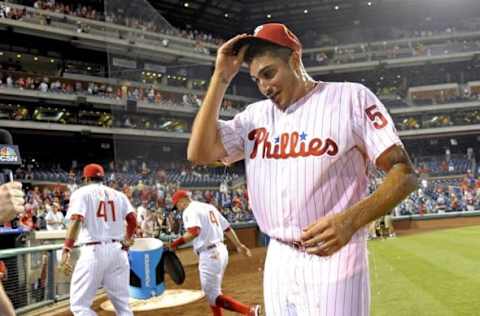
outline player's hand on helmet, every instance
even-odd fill
[[[59,266],[60,271],[62,271],[66,276],[70,276],[73,270],[73,267],[71,263],[71,251],[69,250],[64,249],[62,253],[62,257]]]
[[[240,69],[244,60],[245,50],[246,52],[247,47],[246,45],[241,48],[239,52],[234,51],[234,46],[237,41],[247,36],[247,34],[242,34],[234,37],[229,40],[223,44],[218,48],[215,66],[215,74],[220,76],[223,82],[228,83],[233,79]]]
[[[252,255],[250,249],[243,244],[242,244],[237,247],[237,252],[247,257],[251,257]]]
[[[0,222],[10,221],[25,210],[24,205],[25,203],[24,198],[24,194],[22,190],[22,184],[19,182],[8,182],[0,186]]]
[[[321,218],[304,229],[301,235],[301,240],[306,252],[311,254],[315,254],[321,256],[330,256],[339,250],[349,242],[355,231],[354,230],[352,220],[345,216],[344,213],[339,213],[326,216]]]

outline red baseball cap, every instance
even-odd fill
[[[293,51],[297,51],[301,56],[302,49],[302,45],[300,41],[284,24],[278,23],[268,23],[259,26],[254,30],[254,34],[241,39],[236,42],[233,47],[234,51],[238,51],[243,46],[247,44],[253,44],[259,41],[266,41],[274,44],[292,49]]]
[[[102,166],[101,165],[92,163],[85,166],[83,170],[83,176],[86,177],[103,177],[104,175],[104,170]]]
[[[172,199],[173,206],[172,210],[175,210],[177,204],[182,198],[189,197],[189,196],[188,192],[183,190],[178,190],[180,191],[177,191],[173,194]]]

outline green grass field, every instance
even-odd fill
[[[384,240],[369,241],[371,282],[372,292],[372,316],[392,316],[403,315],[407,316],[480,315],[480,226],[467,227],[467,228],[444,230]]]

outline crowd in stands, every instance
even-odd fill
[[[446,40],[433,44],[424,44],[411,41],[405,44],[388,44],[386,41],[384,45],[378,45],[372,46],[368,44],[360,44],[355,47],[348,47],[336,46],[331,49],[304,56],[305,65],[310,66],[317,66],[364,62],[377,61],[400,58],[430,56],[435,56],[465,52],[472,52],[480,50],[480,39],[472,39],[467,41],[457,40]]]
[[[14,88],[24,90],[39,91],[45,93],[72,94],[86,96],[91,96],[116,100],[134,99],[141,103],[154,104],[170,107],[184,106],[192,108],[197,108],[201,106],[203,96],[192,93],[175,93],[161,90],[152,85],[141,84],[116,86],[102,82],[82,81],[18,71],[22,64],[11,62],[0,63],[0,87]],[[125,115],[113,117],[111,113],[97,110],[76,112],[68,109],[51,106],[44,108],[30,109],[26,107],[15,105],[1,105],[1,118],[6,119],[58,122],[64,124],[83,124],[92,126],[133,128],[183,132],[190,132],[190,123],[182,119],[151,115],[147,117],[140,115]],[[477,87],[464,85],[459,85],[454,89],[449,88],[444,90],[433,87],[431,92],[414,93],[410,94],[411,101],[407,104],[406,89],[390,84],[385,81],[385,85],[379,85],[376,92],[379,97],[388,107],[430,104],[445,104],[453,102],[463,102],[478,101],[480,96]],[[475,110],[466,110],[451,112],[437,112],[433,114],[398,115],[395,120],[398,129],[403,130],[468,125],[480,123],[480,112]],[[222,109],[235,112],[243,108],[245,103],[228,99],[223,99]]]
[[[459,87],[438,89],[439,88],[432,87],[430,91],[425,91],[422,93],[411,93],[411,99],[413,104],[418,105],[426,105],[443,104],[465,102],[476,101],[480,99],[480,95],[476,92],[466,87],[463,90],[463,94]]]
[[[176,236],[181,233],[181,213],[172,210],[172,195],[177,189],[186,185],[197,185],[190,188],[193,199],[214,204],[231,223],[247,223],[254,219],[248,203],[248,197],[245,187],[241,186],[235,189],[230,188],[226,183],[239,176],[234,172],[228,172],[221,168],[194,167],[186,164],[172,163],[168,165],[175,169],[159,167],[152,169],[148,168],[158,164],[142,162],[135,160],[127,160],[120,163],[110,162],[106,167],[106,184],[125,193],[137,211],[138,226],[137,235],[142,236],[167,238]],[[33,184],[26,186],[26,208],[25,213],[20,215],[13,225],[28,230],[52,230],[65,229],[68,220],[65,216],[71,194],[81,185],[81,173],[79,168],[72,167],[69,171],[66,178],[60,176],[46,184],[35,178],[37,165],[30,164],[23,168],[19,168],[16,173],[16,178]],[[65,173],[59,165],[50,169],[53,174]],[[193,178],[203,180],[199,183],[192,181]],[[8,227],[12,223],[3,223]],[[198,187],[199,184],[207,187]]]
[[[473,156],[473,150],[465,155],[461,154],[452,155],[448,149],[446,155],[440,156],[416,157],[415,162],[416,170],[420,178],[418,189],[413,192],[392,211],[392,216],[400,216],[434,214],[439,214],[451,212],[460,212],[480,210],[480,168],[475,170],[476,162]],[[382,181],[382,174],[373,169],[370,172],[370,191],[373,191]]]
[[[113,85],[100,82],[73,80],[67,79],[60,77],[51,77],[16,71],[11,68],[4,68],[5,65],[0,64],[0,87],[15,88],[23,90],[32,90],[39,91],[43,93],[54,93],[84,95],[119,100],[128,99],[143,103],[160,105],[170,107],[185,106],[197,108],[201,106],[203,96],[191,93],[187,93],[183,94],[170,92],[158,89],[153,85],[146,85],[138,84],[129,86],[125,85]],[[237,111],[245,105],[241,102],[225,99],[223,105],[223,110],[232,110]]]
[[[202,42],[218,45],[224,42],[222,39],[215,37],[209,33],[199,31],[194,29],[190,30],[181,30],[174,27],[169,24],[158,15],[152,15],[149,17],[142,16],[142,12],[134,12],[134,10],[129,10],[126,13],[121,7],[117,8],[113,8],[106,13],[103,7],[95,7],[92,5],[87,5],[80,3],[63,3],[60,1],[45,0],[27,1],[16,1],[20,4],[31,6],[34,8],[53,12],[68,15],[94,20],[121,25],[145,31],[159,33],[196,41],[196,47],[202,52],[209,53],[208,49],[203,46]]]
[[[480,111],[475,109],[465,109],[467,110],[445,111],[435,111],[434,113],[404,114],[394,115],[395,124],[398,130],[407,130],[427,128],[434,128],[480,124]]]
[[[413,40],[402,44],[385,42],[381,44],[374,44],[367,41],[352,47],[333,46],[329,50],[308,54],[304,60],[306,66],[312,66],[338,64],[381,60],[408,57],[445,55],[454,53],[480,51],[480,40],[475,38],[466,40],[452,38],[435,43],[427,44],[417,40]],[[116,8],[116,12],[110,12],[105,16],[94,8],[80,4],[73,5],[59,3],[55,1],[36,1],[34,7],[60,13],[73,15],[90,19],[101,20],[111,23],[120,24],[145,31],[150,31],[194,40],[193,50],[200,53],[211,54],[210,50],[203,43],[207,42],[217,45],[223,40],[213,38],[210,34],[206,34],[195,30],[181,31],[171,27],[161,18],[152,18],[145,23],[141,17],[136,17],[130,12],[126,14],[125,10]],[[437,32],[429,31],[423,31],[405,32],[397,31],[397,37],[390,38],[404,38],[405,35],[414,36],[421,39],[433,36]],[[19,19],[25,14],[25,10],[15,9],[9,9],[7,14],[2,14],[8,18]],[[335,43],[327,36],[323,36],[321,42],[312,41],[318,43],[317,47],[325,47],[325,45]],[[447,27],[444,32],[439,32],[445,35],[455,35],[457,30],[453,27]],[[77,32],[87,32],[80,22]],[[165,38],[162,42],[162,46],[168,46],[169,40]],[[312,42],[311,38],[306,38],[305,46]]]
[[[365,43],[394,40],[409,38],[416,38],[427,39],[436,36],[446,36],[461,32],[472,32],[480,30],[480,22],[476,19],[461,19],[452,24],[446,22],[434,23],[431,21],[425,20],[420,23],[411,23],[407,26],[395,26],[382,25],[380,28],[377,24],[374,28],[356,26],[352,29],[348,30],[344,30],[334,33],[327,34],[316,29],[311,28],[299,35],[307,47],[322,47],[365,42]]]
[[[442,180],[430,181],[425,179],[421,181],[419,189],[411,194],[398,206],[393,210],[394,216],[437,214],[441,214],[451,212],[464,212],[478,210],[480,209],[480,179],[476,179],[469,171],[463,178],[455,180]]]

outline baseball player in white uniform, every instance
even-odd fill
[[[180,245],[193,240],[193,247],[195,252],[199,258],[199,267],[200,281],[202,289],[205,293],[214,316],[222,316],[222,309],[226,309],[232,311],[245,315],[256,316],[260,315],[260,305],[254,305],[250,306],[239,302],[226,295],[222,294],[221,286],[225,269],[228,263],[228,252],[224,242],[224,232],[227,237],[236,247],[238,252],[248,257],[252,257],[249,249],[241,243],[228,222],[217,209],[213,205],[191,200],[187,191],[180,190],[173,195],[172,200],[174,207],[183,212],[182,216],[186,233],[171,243],[171,248],[174,250]]]
[[[132,237],[136,227],[136,214],[126,195],[102,184],[104,173],[102,166],[95,164],[88,164],[83,171],[86,185],[72,193],[66,218],[70,220],[64,245],[62,259],[60,266],[61,270],[68,274],[73,270],[70,261],[70,254],[77,237],[81,253],[72,275],[70,289],[70,307],[73,315],[84,316],[96,315],[91,306],[97,290],[101,287],[105,288],[108,296],[115,308],[117,315],[124,316],[133,315],[128,304],[128,289],[130,268],[126,249],[133,243]],[[125,221],[127,221],[127,227],[125,235]]]
[[[373,220],[387,213],[416,187],[416,175],[386,109],[370,90],[359,84],[314,81],[306,72],[301,60],[302,46],[299,40],[284,24],[272,23],[259,26],[252,35],[239,35],[226,42],[218,50],[215,68],[205,99],[195,120],[188,148],[188,159],[197,164],[206,164],[220,160],[230,163],[244,158],[247,175],[247,185],[253,211],[260,229],[271,237],[265,264],[264,281],[265,313],[270,316],[296,315],[335,316],[369,316],[370,295],[365,226]],[[250,105],[230,121],[218,120],[219,109],[226,90],[244,62],[249,66],[250,75],[266,99]],[[368,159],[387,173],[383,182],[374,193],[368,196],[367,165]]]

